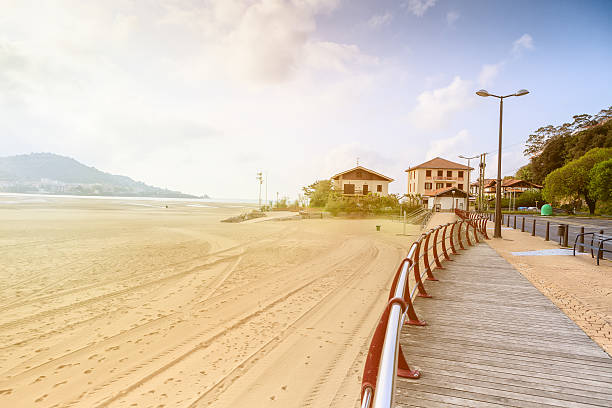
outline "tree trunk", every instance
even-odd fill
[[[595,211],[596,204],[596,200],[594,199],[592,199],[587,196],[585,196],[585,201],[589,209],[589,211],[590,215],[594,215]]]

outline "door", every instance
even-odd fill
[[[367,195],[369,191],[368,189],[368,185],[366,184],[367,185],[363,185],[363,195]]]

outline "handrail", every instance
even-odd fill
[[[411,370],[406,361],[399,340],[403,324],[425,326],[425,322],[419,319],[413,306],[413,301],[416,296],[431,297],[426,291],[422,279],[427,276],[426,280],[437,281],[431,269],[443,269],[441,260],[452,260],[449,255],[459,254],[455,248],[455,240],[461,249],[465,249],[462,242],[462,226],[466,224],[465,237],[469,246],[475,245],[470,241],[470,233],[475,242],[479,242],[478,235],[486,236],[486,220],[470,216],[465,218],[458,214],[460,219],[452,223],[437,226],[422,234],[411,246],[407,256],[402,260],[394,277],[387,305],[383,312],[371,341],[362,379],[361,408],[392,408],[395,394],[395,380],[397,376],[414,379],[418,379],[421,373],[417,370]],[[415,285],[410,291],[409,278],[410,271],[414,272]],[[430,250],[434,260],[429,260]],[[437,251],[441,245],[441,254]],[[446,244],[447,240],[449,244],[448,250]],[[433,241],[430,246],[431,237]],[[423,267],[421,272],[421,262]]]

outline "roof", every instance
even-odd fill
[[[495,182],[495,179],[489,179],[485,178],[484,181],[485,186],[486,186],[492,182]],[[471,186],[477,186],[479,185],[479,181],[477,180],[473,182],[472,181]]]
[[[517,179],[507,179],[503,181],[502,182],[502,186],[508,187],[523,183],[537,188],[543,188],[543,186],[535,184],[525,180]]]
[[[411,170],[420,168],[431,169],[448,169],[469,170],[473,170],[473,168],[459,163],[454,162],[438,157],[435,158],[423,163],[405,170],[405,172],[411,171]]]
[[[467,193],[464,191],[460,190],[456,187],[448,187],[444,188],[438,189],[426,194],[423,195],[427,196],[434,197],[449,193],[453,190],[462,194],[467,197]]]
[[[365,171],[378,176],[385,179],[390,182],[395,180],[391,178],[383,175],[372,170],[365,168],[361,166],[357,166],[353,168],[337,174],[333,176],[332,175],[332,179],[335,179],[347,173],[351,172],[355,170],[360,170]]]

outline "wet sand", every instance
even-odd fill
[[[226,224],[218,221],[246,210],[239,204],[172,202],[146,201],[52,198],[27,202],[0,196],[0,247],[2,251],[0,294],[0,406],[15,407],[241,407],[354,407],[359,398],[360,378],[369,338],[384,305],[392,276],[415,236],[399,236],[403,225],[383,220],[300,220]],[[382,224],[382,232],[374,231],[377,224]]]

